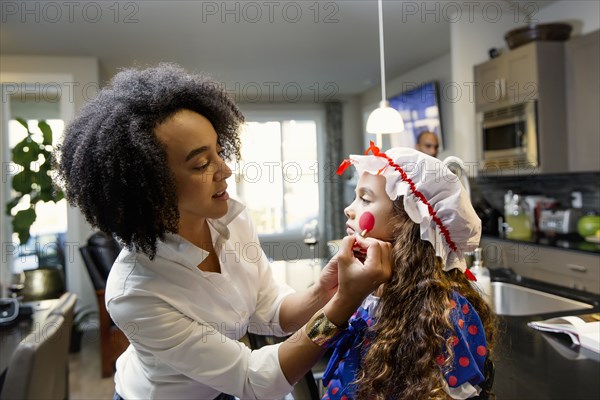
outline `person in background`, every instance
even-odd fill
[[[90,224],[101,231],[116,235],[125,246],[112,268],[106,285],[105,300],[110,316],[129,339],[130,345],[117,361],[115,379],[115,399],[263,399],[283,398],[345,330],[347,320],[368,294],[391,276],[391,245],[374,239],[346,238],[342,243],[340,255],[329,262],[313,286],[301,293],[294,293],[291,289],[276,282],[248,212],[242,204],[228,197],[226,180],[232,173],[224,159],[240,156],[239,129],[245,118],[220,84],[203,75],[193,75],[173,64],[162,64],[153,68],[123,70],[86,105],[68,126],[63,140],[56,152],[58,179],[70,204],[78,207]],[[252,351],[238,340],[248,333],[282,336],[298,331],[284,342]],[[368,255],[363,263],[348,255],[356,242]]]
[[[437,157],[439,146],[438,136],[434,133],[429,131],[423,131],[418,135],[417,139],[416,150],[420,151],[424,153],[433,157]]]
[[[393,246],[393,277],[366,299],[349,321],[350,326],[338,341],[323,376],[327,391],[323,399],[460,399],[473,398],[488,399],[493,378],[493,364],[490,358],[496,335],[495,316],[478,290],[472,284],[473,276],[466,267],[465,253],[479,246],[481,224],[464,189],[455,177],[435,175],[432,171],[447,171],[440,167],[441,161],[410,148],[394,148],[384,153],[371,143],[370,156],[353,155],[340,166],[339,173],[351,165],[355,166],[359,175],[355,200],[345,210],[349,236],[361,231],[359,222],[367,211],[374,217],[374,227],[365,235],[390,242]]]

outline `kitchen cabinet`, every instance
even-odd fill
[[[546,102],[550,105],[555,103],[551,96],[559,94],[564,99],[564,44],[560,42],[531,42],[474,67],[476,112],[483,112],[502,107],[534,100]]]
[[[488,268],[507,268],[512,270],[517,274],[523,277],[595,294],[600,296],[600,255],[581,251],[564,250],[522,242],[488,237],[482,237],[481,244],[484,263]]]
[[[588,292],[600,294],[600,256],[575,252],[565,252],[557,249],[543,248],[539,253],[538,262],[531,266],[531,277],[537,280]]]
[[[475,102],[477,131],[481,139],[478,157],[484,169],[505,169],[518,174],[567,172],[567,138],[564,61],[564,42],[534,41],[507,52],[493,59],[474,67],[475,86]],[[497,129],[501,133],[505,133],[496,148],[484,150],[484,127]],[[526,129],[517,127],[524,105],[533,111],[533,115],[527,119]],[[514,143],[509,141],[514,130],[519,133]],[[524,145],[519,144],[522,137],[528,138],[520,142]]]
[[[600,93],[600,29],[588,34],[574,38],[565,44],[565,62],[567,114],[568,148],[568,170],[574,172],[587,171],[600,171],[600,158],[597,153],[600,146]]]

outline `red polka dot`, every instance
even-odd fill
[[[451,308],[455,308],[457,305],[455,301],[454,300],[450,300],[450,304]]]
[[[463,356],[459,358],[459,362],[460,366],[465,367],[467,367],[468,366],[470,362],[468,358]]]
[[[456,386],[457,382],[458,382],[457,378],[454,376],[450,376],[448,379],[448,384],[453,387]]]
[[[367,321],[367,325],[370,327],[371,325],[372,327],[373,321],[370,317]]]
[[[344,394],[341,398],[341,400],[348,400],[348,397],[345,395]]]
[[[445,361],[445,359],[443,355],[441,354],[436,357],[436,363],[439,365],[443,365]]]
[[[462,313],[464,314],[468,314],[469,312],[469,308],[468,304],[464,304],[462,307]]]
[[[470,325],[468,328],[468,332],[472,335],[476,335],[478,333],[478,329],[477,326],[473,325]]]
[[[338,389],[340,388],[336,387],[331,390],[332,394],[336,395],[335,394],[340,390]]]
[[[464,327],[464,320],[460,319],[458,321],[458,325],[462,330]]]
[[[454,336],[451,337],[451,342],[450,342],[452,346],[456,346],[459,342],[459,341],[458,337]]]
[[[485,356],[487,354],[487,350],[485,346],[481,345],[477,347],[477,354],[481,356]]]

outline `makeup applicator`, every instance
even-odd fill
[[[375,223],[375,219],[374,215],[370,212],[367,211],[362,214],[359,220],[360,236],[365,237],[366,234],[374,228]]]
[[[367,233],[372,230],[375,224],[375,218],[373,214],[367,211],[362,214],[359,220],[359,226],[360,232],[356,233],[360,236],[364,238]],[[366,249],[361,248],[359,244],[355,242],[353,249],[355,256],[362,262],[364,262],[366,253]]]

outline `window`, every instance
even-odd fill
[[[27,243],[19,245],[12,258],[12,270],[16,272],[41,266],[65,266],[64,252],[65,236],[67,229],[67,202],[63,199],[57,203],[49,202],[38,202],[35,207],[36,213],[36,219],[30,229],[31,237]],[[52,129],[54,146],[62,135],[65,126],[64,122],[60,117],[60,105],[55,98],[47,99],[37,93],[30,95],[14,95],[9,98],[10,119],[8,123],[8,129],[7,142],[9,151],[27,135],[26,129],[18,122],[14,118],[20,117],[26,119],[30,130],[35,134],[42,135],[37,125],[40,120],[44,119]],[[6,174],[9,178],[3,180],[4,188],[11,199],[15,194],[11,184],[12,178],[22,169],[16,164],[11,162],[5,170]],[[22,203],[14,209],[14,212],[27,208],[29,204]],[[12,243],[16,245],[18,241],[17,235],[13,233],[11,238]]]
[[[229,182],[229,192],[243,201],[248,208],[259,234],[279,234],[291,231],[300,231],[306,222],[318,218],[319,210],[318,166],[317,161],[317,120],[272,119],[267,121],[248,121],[241,135],[242,149],[242,158],[238,164],[229,164],[234,173]]]

